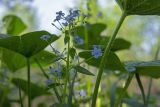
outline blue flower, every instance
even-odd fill
[[[46,41],[51,37],[48,35],[44,35],[40,37],[41,39]]]
[[[61,20],[65,15],[62,11],[58,11],[60,12],[56,12],[57,15],[55,19],[54,18],[54,22],[57,21]]]
[[[102,56],[102,50],[100,46],[99,45],[95,45],[94,44],[93,49],[91,53],[94,57],[94,58],[98,58]]]
[[[62,75],[62,67],[60,63],[57,63],[57,67],[53,68],[54,67],[50,67],[50,72],[49,73],[54,75],[55,76],[61,77]]]
[[[64,16],[65,14],[61,11],[55,13],[60,16]]]
[[[53,82],[53,80],[51,79],[47,79],[45,82],[45,83],[47,86],[52,84]]]
[[[80,45],[84,44],[84,42],[82,38],[78,36],[75,36],[74,39],[75,43],[76,43]]]

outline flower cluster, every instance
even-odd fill
[[[98,45],[93,45],[93,49],[91,53],[92,54],[94,58],[98,58],[102,56],[102,50],[100,46]]]
[[[50,67],[50,72],[49,73],[54,75],[55,76],[60,78],[62,75],[62,68],[60,64],[61,63],[57,63],[57,67]]]

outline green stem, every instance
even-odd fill
[[[118,97],[117,101],[114,106],[114,107],[118,107],[120,104],[124,95],[125,95],[126,91],[128,88],[134,75],[133,74],[129,74],[129,76],[122,91],[121,92],[120,96]]]
[[[31,107],[31,93],[30,80],[30,61],[28,57],[27,59],[27,69],[28,73],[27,71],[28,81],[28,85],[27,83],[28,91],[28,107]]]
[[[108,44],[105,49],[102,59],[100,63],[98,75],[96,80],[96,84],[94,90],[93,96],[92,99],[92,103],[91,107],[95,107],[96,105],[96,101],[98,93],[98,91],[102,75],[105,61],[107,60],[107,57],[109,54],[111,47],[112,46],[118,32],[126,16],[125,12],[124,12],[121,17],[118,24],[117,25],[108,43]]]
[[[142,83],[140,79],[140,77],[138,73],[135,74],[136,78],[137,81],[142,94],[143,99],[144,103],[144,105],[146,105],[146,101],[145,97],[146,99],[144,89]]]
[[[69,72],[70,60],[69,56],[70,46],[70,39],[68,40],[68,44],[67,51],[68,49],[67,58],[66,67],[67,65],[66,74],[65,81],[64,94],[63,93],[64,97],[64,100],[66,100],[66,96],[67,86],[69,79]],[[65,35],[68,36],[70,35],[70,33],[69,31],[69,35]]]

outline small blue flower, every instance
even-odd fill
[[[60,16],[64,16],[65,14],[61,11],[55,13]]]
[[[56,19],[54,19],[54,22],[57,21],[61,20],[65,15],[62,11],[56,12],[57,16],[56,15]]]
[[[39,38],[46,41],[51,37],[49,35],[44,35]]]
[[[99,45],[95,45],[94,44],[93,49],[91,54],[95,57],[93,58],[98,58],[102,56],[102,50],[100,46]]]
[[[53,82],[53,80],[51,79],[47,79],[45,82],[45,83],[47,86],[52,84]]]
[[[102,12],[98,12],[97,15],[97,17],[102,17],[103,15],[103,13]]]
[[[75,36],[74,39],[75,43],[76,43],[80,45],[84,44],[84,42],[82,38],[78,36]]]
[[[59,63],[57,63],[57,67],[53,68],[54,67],[50,67],[50,72],[48,73],[55,75],[53,76],[58,76],[60,78],[62,75],[62,65]]]

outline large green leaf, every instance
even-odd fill
[[[96,24],[90,24],[86,26],[79,26],[74,29],[74,32],[73,37],[78,35],[79,36],[84,40],[84,44],[80,45],[79,45],[75,43],[74,42],[74,46],[77,48],[84,49],[92,49],[93,47],[93,45],[103,45],[101,46],[105,47],[109,40],[109,39],[108,35],[107,37],[105,36],[101,36],[101,33],[106,29],[106,25],[98,23]],[[129,49],[131,45],[131,43],[123,39],[119,38],[117,38],[112,46],[111,50],[114,51],[125,49]]]
[[[158,0],[116,0],[119,5],[121,9],[127,13],[127,15],[160,15],[160,1]]]
[[[137,72],[141,75],[149,76],[155,78],[159,78],[160,76],[160,61],[153,61],[143,62],[139,62],[133,61],[135,62],[126,62],[125,64],[126,70],[128,70],[130,72]]]
[[[31,98],[33,99],[37,97],[42,95],[47,94],[46,89],[37,85],[38,84],[32,83],[31,84],[31,91],[32,89]],[[23,92],[27,95],[28,95],[27,86],[27,81],[22,79],[17,78],[13,78],[12,83],[13,81],[13,85],[14,83],[18,88],[20,86]]]
[[[11,50],[20,54],[26,57],[30,57],[36,54],[41,51],[49,45],[49,43],[51,43],[58,39],[59,38],[55,35],[53,35],[45,31],[35,31],[37,32],[33,32],[27,33],[21,36],[13,36],[5,38],[1,38],[0,41],[0,47],[1,47]],[[45,41],[40,38],[43,35],[49,35],[52,37],[50,38],[49,38],[48,42]]]
[[[112,70],[119,70],[124,71],[124,68],[120,60],[116,54],[112,52],[111,51],[108,57],[108,60],[104,63],[105,65],[105,69]],[[87,64],[97,67],[99,67],[100,61],[101,61],[101,57],[97,59],[95,58],[91,55],[91,51],[82,51],[84,52],[80,52],[79,55],[81,58],[85,58],[86,59],[91,58],[91,59],[86,61]]]
[[[13,15],[8,15],[3,18],[3,22],[5,23],[6,27],[7,34],[18,35],[24,31],[27,27],[23,21],[17,16]]]
[[[18,70],[26,66],[26,58],[20,54],[17,53],[6,49],[3,49],[2,54],[2,58],[1,58],[4,64],[12,71],[13,71],[13,72]],[[56,55],[53,54],[47,51],[42,51],[37,54],[31,57],[31,64],[34,64],[35,63],[35,59],[38,60],[39,63],[44,66],[50,64],[56,56]]]

